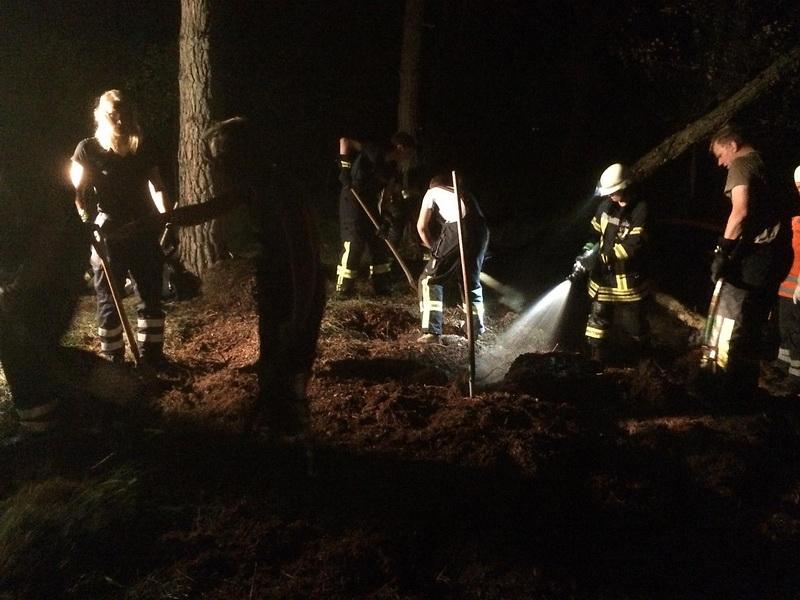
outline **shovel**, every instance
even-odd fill
[[[106,241],[99,229],[94,229],[91,236],[92,240],[92,244],[100,260],[111,294],[116,309],[118,314],[131,352],[136,366],[140,367],[142,363],[141,355],[133,331],[122,304],[122,295],[116,280],[111,271],[109,264],[109,259]]]

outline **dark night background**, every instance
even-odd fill
[[[428,162],[459,166],[478,195],[495,229],[495,256],[513,255],[508,264],[533,266],[538,253],[555,244],[571,257],[592,209],[587,201],[603,168],[615,161],[632,163],[664,138],[710,110],[793,45],[797,37],[800,10],[796,2],[662,0],[658,2],[455,1],[427,2],[422,49],[421,131],[416,132]],[[212,45],[219,90],[215,117],[243,113],[263,124],[277,159],[291,165],[322,214],[335,220],[337,188],[335,160],[338,136],[385,139],[395,131],[403,2],[332,0],[325,2],[221,2],[214,10]],[[5,161],[65,182],[67,161],[76,143],[92,131],[91,111],[97,94],[114,86],[129,90],[138,102],[146,131],[161,144],[174,182],[177,135],[177,44],[180,3],[157,0],[78,2],[5,0],[0,7],[3,34],[0,43],[0,133]],[[645,181],[644,191],[657,218],[722,222],[727,208],[720,191],[725,173],[715,167],[703,141]],[[788,78],[740,114],[774,165],[788,176],[798,160],[797,75]]]

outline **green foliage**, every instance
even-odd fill
[[[139,502],[139,488],[137,475],[130,468],[121,468],[105,477],[81,482],[58,477],[27,485],[0,505],[0,588],[26,592],[37,597],[52,597],[61,593],[64,585],[74,573],[92,572],[94,565],[101,565],[110,553],[124,551],[124,532],[137,514]]]

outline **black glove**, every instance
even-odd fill
[[[712,283],[716,283],[719,279],[724,278],[729,274],[731,263],[731,254],[738,240],[731,240],[723,237],[719,239],[718,244],[715,249],[713,259],[711,265],[711,279]]]
[[[390,231],[392,227],[392,223],[387,219],[383,219],[380,224],[376,232],[376,236],[382,239],[387,239]]]
[[[567,279],[573,282],[581,278],[593,269],[596,264],[598,256],[598,245],[596,244],[589,243],[584,245],[583,252],[578,256],[575,259],[572,270]]]

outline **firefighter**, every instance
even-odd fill
[[[392,192],[387,192],[380,231],[376,232],[374,226],[354,196],[351,190],[356,192],[376,218],[380,211],[380,202],[382,191],[391,180],[402,181],[397,175],[396,165],[408,163],[416,145],[410,143],[411,135],[399,133],[393,138],[396,142],[390,150],[377,144],[344,137],[339,140],[339,160],[341,189],[339,207],[340,231],[343,249],[340,261],[337,267],[336,294],[342,298],[352,297],[355,292],[355,284],[363,254],[368,251],[370,256],[370,278],[375,294],[384,295],[391,293],[391,264],[390,253],[382,237],[391,237],[397,241],[402,235],[401,221],[405,212],[401,209],[405,202],[400,188],[400,198],[393,198]],[[393,190],[398,186],[392,185],[389,190]]]
[[[787,386],[792,393],[800,393],[800,286],[797,281],[800,274],[800,216],[795,215],[791,218],[792,246],[794,259],[787,277],[780,285],[778,303],[780,342],[778,352],[777,363],[782,372],[787,373]],[[794,185],[800,193],[800,165],[794,170]]]
[[[3,224],[3,233],[0,237],[0,361],[19,420],[22,436],[47,433],[59,429],[68,392],[58,376],[60,339],[69,326],[75,305],[83,286],[82,276],[88,255],[85,234],[78,218],[70,208],[67,190],[48,189],[19,172],[32,170],[28,164],[26,169],[19,167],[0,174],[0,220]]]
[[[589,273],[588,288],[591,304],[585,335],[591,358],[602,364],[608,359],[609,339],[613,325],[627,335],[634,351],[641,351],[648,343],[648,325],[644,307],[649,288],[646,234],[647,204],[636,195],[629,167],[616,162],[602,172],[596,192],[602,199],[590,225],[599,235],[591,250],[576,258],[576,269],[583,269]]]
[[[391,149],[386,158],[392,167],[390,177],[380,194],[379,211],[383,219],[383,231],[379,232],[399,251],[406,231],[409,230],[415,256],[422,257],[422,246],[415,228],[408,227],[416,220],[422,198],[427,189],[430,175],[426,177],[424,168],[420,162],[416,140],[410,134],[400,131],[391,138]]]
[[[96,225],[104,236],[127,223],[172,208],[165,192],[153,146],[142,134],[134,106],[120,90],[108,90],[99,97],[94,111],[95,135],[78,143],[72,158],[71,177],[76,191],[75,204],[82,221]],[[143,361],[156,367],[163,362],[164,313],[161,302],[163,257],[159,245],[159,232],[143,230],[128,236],[123,240],[109,241],[107,247],[110,270],[121,288],[128,273],[135,282],[140,301],[138,306],[137,337]],[[113,362],[124,362],[123,328],[97,251],[93,247],[91,260],[97,303],[98,335],[100,339],[100,355]]]
[[[255,267],[260,352],[258,361],[259,395],[251,425],[278,437],[303,436],[309,429],[309,411],[306,389],[311,373],[325,301],[325,278],[319,255],[319,238],[315,219],[299,194],[295,193],[289,177],[276,169],[257,150],[261,141],[255,137],[252,126],[243,117],[236,117],[211,125],[205,135],[206,153],[211,163],[212,177],[219,196],[206,202],[182,206],[156,218],[155,225],[143,226],[157,231],[168,221],[174,226],[194,225],[243,209],[250,227],[246,240],[226,240],[234,245],[247,246]]]
[[[431,256],[419,278],[418,292],[420,305],[422,334],[417,341],[424,344],[439,343],[443,330],[444,286],[450,280],[456,277],[463,296],[458,228],[459,205],[463,216],[462,230],[466,264],[468,291],[472,307],[472,323],[475,336],[485,332],[483,299],[480,275],[489,242],[489,231],[483,215],[475,197],[469,192],[462,193],[462,202],[457,202],[450,175],[437,175],[431,180],[429,189],[423,198],[417,223],[417,229],[424,246],[430,250]],[[432,227],[436,221],[440,234],[435,239],[432,234]],[[463,189],[459,182],[459,193]]]
[[[777,181],[770,178],[761,155],[737,127],[729,124],[713,135],[710,142],[710,149],[720,167],[728,169],[724,192],[731,202],[731,209],[723,234],[716,247],[711,268],[711,278],[713,282],[723,279],[714,327],[719,334],[715,365],[723,375],[723,391],[728,399],[749,400],[757,389],[760,361],[761,335],[776,297],[779,285],[786,276],[792,261],[790,213]]]

